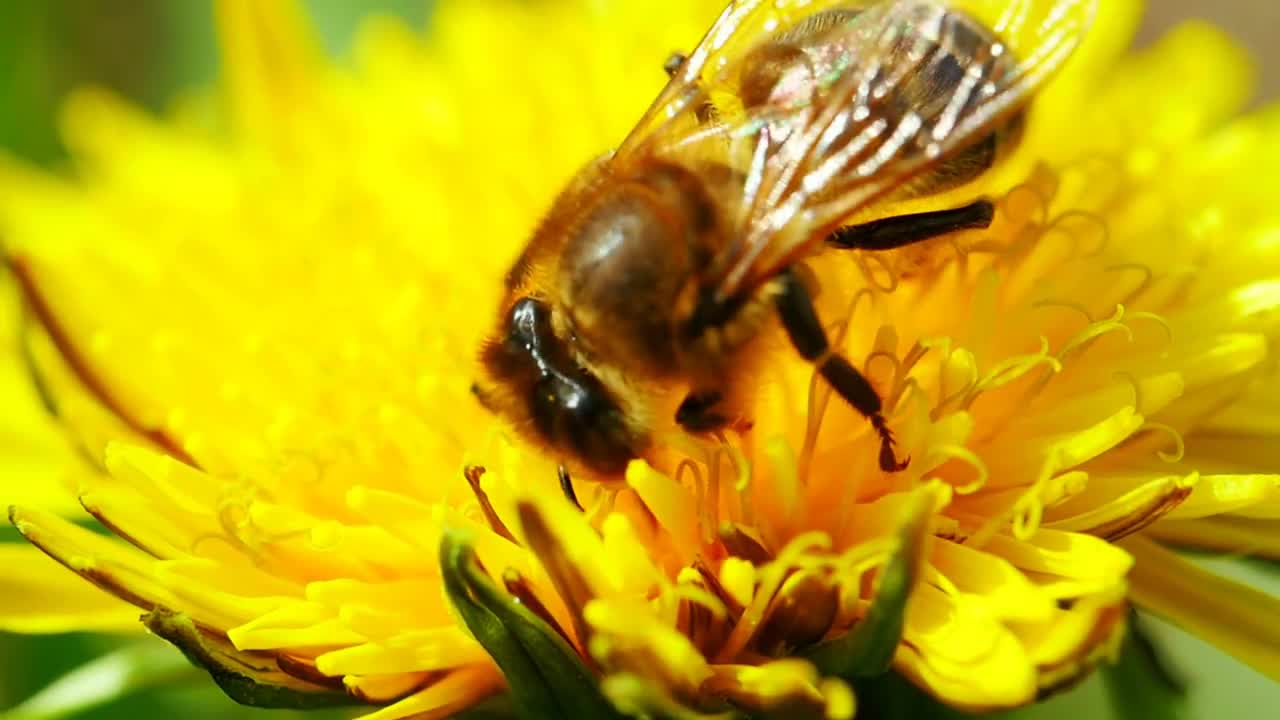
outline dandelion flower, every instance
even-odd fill
[[[425,38],[383,18],[365,24],[350,69],[326,63],[291,3],[221,0],[216,7],[226,73],[216,96],[195,95],[156,119],[99,90],[70,98],[62,126],[77,172],[68,180],[5,159],[0,166],[0,228],[27,314],[23,360],[82,461],[72,483],[81,505],[116,536],[98,535],[35,506],[13,507],[10,520],[41,551],[130,604],[244,703],[307,706],[351,700],[376,705],[368,718],[448,715],[508,688],[515,700],[547,714],[769,711],[841,718],[855,713],[850,680],[894,669],[947,704],[972,710],[1021,706],[1080,678],[1115,650],[1131,602],[1180,622],[1272,677],[1280,677],[1279,601],[1188,564],[1169,543],[1279,556],[1280,468],[1274,346],[1280,335],[1280,219],[1273,207],[1280,157],[1280,114],[1234,118],[1251,90],[1251,62],[1214,28],[1190,23],[1141,53],[1126,50],[1142,8],[1133,0],[1104,0],[1084,45],[1036,99],[1017,156],[982,189],[999,208],[991,228],[882,258],[834,257],[817,265],[825,317],[842,320],[834,333],[882,392],[909,469],[883,474],[867,423],[813,382],[810,370],[781,351],[761,368],[750,433],[711,447],[672,445],[668,462],[633,463],[620,487],[579,484],[583,513],[560,497],[553,462],[514,439],[470,397],[475,349],[491,322],[502,274],[556,191],[581,164],[620,139],[661,85],[664,54],[693,44],[718,11],[719,2],[440,2]],[[0,600],[8,627],[69,627],[103,611],[103,595],[75,595],[63,570],[14,555],[28,582],[64,597],[44,626],[38,609]],[[988,20],[1003,2],[956,3]]]

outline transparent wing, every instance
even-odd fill
[[[985,137],[1018,110],[1079,43],[1092,20],[1097,0],[888,0],[874,3],[738,0],[723,13],[614,156],[623,164],[632,153],[701,159],[730,167],[740,176],[733,239],[714,262],[711,281],[722,300],[764,281],[816,248],[842,220]]]

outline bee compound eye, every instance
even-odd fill
[[[536,396],[534,414],[537,425],[550,444],[568,453],[596,472],[607,474],[621,473],[634,455],[633,441],[621,410],[594,378],[584,372],[581,377],[568,378],[561,376],[546,379]]]

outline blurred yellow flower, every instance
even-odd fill
[[[883,661],[946,703],[975,710],[1021,705],[1080,677],[1115,649],[1129,598],[1198,632],[1272,677],[1280,677],[1279,601],[1196,569],[1161,542],[1280,556],[1279,378],[1270,351],[1280,337],[1280,216],[1273,206],[1280,163],[1280,112],[1233,120],[1253,82],[1250,61],[1215,29],[1191,23],[1144,52],[1126,51],[1141,10],[1137,0],[1105,0],[1084,46],[1038,98],[1018,155],[985,190],[999,201],[995,224],[938,249],[902,251],[876,264],[833,259],[820,268],[826,317],[843,318],[843,342],[885,395],[909,470],[886,476],[865,422],[812,384],[808,368],[781,352],[762,377],[752,434],[656,468],[633,463],[624,488],[579,486],[586,514],[559,497],[553,462],[511,439],[469,396],[474,349],[490,322],[503,272],[552,196],[579,165],[619,139],[662,84],[665,53],[692,45],[719,10],[720,0],[625,2],[440,1],[425,40],[390,20],[369,20],[348,70],[324,62],[292,3],[223,0],[216,5],[226,72],[219,97],[194,96],[157,120],[102,92],[81,91],[68,102],[63,132],[76,160],[75,181],[0,162],[0,227],[27,310],[22,360],[83,459],[70,481],[82,506],[118,537],[101,536],[24,501],[10,519],[33,544],[99,586],[149,612],[148,625],[200,661],[303,696],[346,695],[376,705],[379,720],[467,708],[566,648],[626,713],[760,709],[849,718],[855,702],[847,681]],[[121,610],[71,588],[63,571],[12,552],[18,584],[59,595],[46,609],[0,595],[0,626],[28,630],[118,626]],[[551,638],[500,652],[484,622],[519,616]],[[987,19],[1005,2],[956,2]],[[491,599],[497,582],[519,603]],[[574,679],[544,671],[549,686]]]

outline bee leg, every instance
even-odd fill
[[[870,383],[845,357],[831,349],[825,329],[817,315],[810,293],[801,279],[791,269],[780,274],[781,291],[775,300],[780,319],[793,345],[802,357],[816,365],[819,372],[837,393],[868,419],[880,438],[879,467],[886,472],[896,472],[906,468],[910,459],[898,460],[894,450],[894,439],[882,414],[882,400]]]
[[[674,78],[686,61],[688,57],[681,52],[675,51],[664,61],[663,69],[669,78]]]
[[[724,401],[724,394],[717,390],[691,392],[684,399],[677,410],[675,418],[677,423],[687,431],[694,433],[710,432],[724,427],[730,423],[730,418],[718,410]]]
[[[959,208],[895,216],[837,229],[827,239],[828,245],[836,248],[878,251],[895,249],[964,229],[983,229],[989,227],[994,216],[995,206],[988,200],[981,200]]]
[[[557,467],[557,473],[560,486],[563,493],[568,500],[573,505],[580,511],[584,510],[578,499],[573,485],[571,476],[567,468],[562,464]]]

